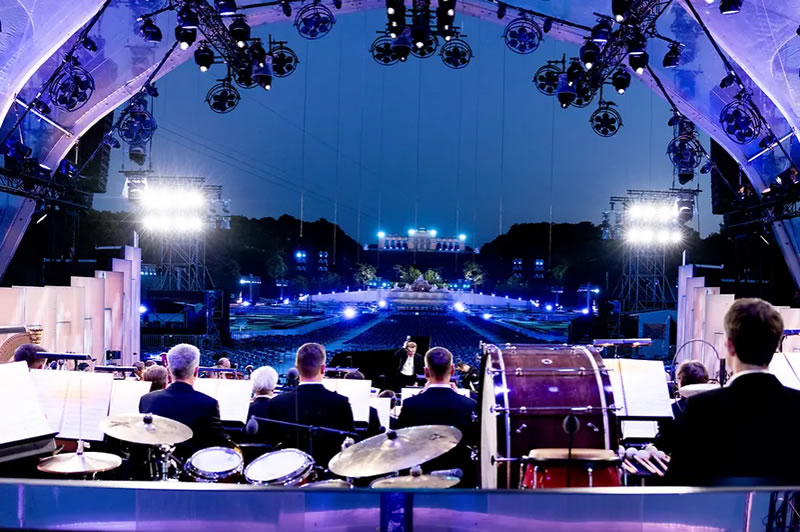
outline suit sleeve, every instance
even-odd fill
[[[146,413],[145,408],[146,410],[147,406],[145,403],[146,395],[144,395],[140,397],[140,399],[138,409],[139,413]]]
[[[673,424],[670,436],[673,448],[670,461],[665,480],[669,485],[688,486],[696,484],[697,476],[702,472],[702,464],[696,463],[701,453],[697,450],[701,448],[698,438],[702,433],[703,429],[695,401],[690,399],[687,404],[683,419]]]
[[[220,416],[220,409],[218,401],[214,400],[213,406],[209,422],[209,434],[214,441],[222,442],[228,439],[224,431]]]
[[[413,425],[412,419],[413,415],[413,407],[407,404],[404,404],[401,409],[401,412],[396,421],[394,429],[399,429],[406,428]]]
[[[341,412],[339,416],[342,424],[342,430],[353,432],[355,428],[352,409],[348,399],[344,398],[345,399],[341,402],[341,406],[340,408]]]

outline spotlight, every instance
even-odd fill
[[[752,107],[748,102],[740,100],[734,100],[725,106],[721,112],[720,117],[720,123],[730,139],[740,144],[744,144],[750,142],[759,136],[763,125],[760,119]]]
[[[143,38],[148,42],[160,42],[162,39],[162,33],[159,27],[149,18],[145,18],[141,26],[139,31]]]
[[[391,65],[397,62],[399,58],[394,52],[392,48],[393,39],[388,35],[381,35],[372,44],[370,48],[370,52],[374,60],[380,65],[386,66]]]
[[[640,55],[646,53],[647,44],[647,40],[641,33],[637,33],[631,37],[628,41],[627,46],[627,51],[630,56]]]
[[[503,37],[508,48],[518,54],[526,54],[531,53],[539,47],[542,39],[542,31],[534,21],[523,16],[516,19],[510,22],[505,29]]]
[[[458,312],[461,313],[465,312],[466,308],[464,304],[461,302],[455,302],[453,305],[453,309]]]
[[[492,314],[488,313],[484,313],[482,316],[483,319],[486,320],[490,320],[492,318]]]
[[[454,69],[461,69],[468,65],[473,55],[471,48],[467,42],[462,39],[458,38],[446,42],[442,47],[440,53],[443,63],[447,66]]]
[[[205,99],[212,111],[221,114],[227,113],[233,110],[238,104],[241,98],[239,92],[232,84],[229,77],[213,87],[209,90]]]
[[[215,6],[219,15],[222,16],[230,16],[235,14],[237,10],[237,5],[235,0],[215,0]]]
[[[254,42],[249,48],[249,54],[251,59],[255,65],[259,67],[263,67],[265,62],[267,53],[263,47],[260,42]]]
[[[330,32],[335,22],[335,19],[332,12],[323,4],[311,3],[304,5],[298,12],[294,24],[300,36],[310,40],[315,40],[323,37]]]
[[[437,235],[438,234],[436,230],[434,229],[433,229],[429,231],[430,236],[434,237],[434,239]]]
[[[532,80],[538,90],[544,94],[550,96],[556,93],[558,85],[558,77],[561,72],[560,68],[551,63],[549,63],[539,68],[534,75]]]
[[[98,51],[98,47],[96,43],[96,42],[87,36],[82,40],[81,45],[88,51],[93,53]]]
[[[734,73],[732,72],[731,72],[722,79],[719,84],[720,88],[726,88],[733,85],[736,81],[736,77]]]
[[[214,62],[215,57],[213,52],[208,45],[203,44],[196,49],[194,53],[194,59],[201,72],[206,72],[211,66]]]
[[[580,49],[580,57],[583,62],[586,69],[590,70],[596,62],[598,58],[600,51],[598,45],[591,41],[587,41]]]
[[[544,19],[542,28],[544,33],[548,33],[552,30],[553,24],[553,20],[549,17]]]
[[[621,68],[614,73],[612,77],[612,84],[616,90],[620,94],[624,94],[630,84],[631,80],[631,76],[626,70]]]
[[[629,63],[632,69],[639,75],[643,74],[647,66],[649,61],[649,57],[647,53],[644,53],[639,55],[633,55],[629,56]]]
[[[679,44],[675,43],[670,46],[668,51],[665,55],[663,59],[662,66],[667,69],[672,68],[679,66],[680,62],[680,49]]]
[[[612,12],[617,22],[620,23],[624,21],[628,14],[630,4],[630,0],[612,0]]]
[[[186,29],[197,29],[199,24],[198,17],[197,13],[188,7],[184,6],[179,10],[178,15],[178,27]]]
[[[610,22],[607,19],[603,18],[592,28],[591,35],[591,40],[598,44],[603,44],[607,43],[611,33],[612,29]]]
[[[68,111],[74,111],[84,106],[88,101],[92,95],[95,89],[95,81],[89,72],[76,63],[69,63],[65,67],[53,81],[49,89],[49,94],[52,104],[61,109]]]
[[[562,108],[566,109],[576,98],[576,91],[575,87],[569,84],[566,73],[559,74],[557,94],[558,99]]]
[[[573,59],[570,64],[566,71],[568,81],[569,85],[574,85],[581,75],[585,72],[584,68],[578,60]]]
[[[464,242],[466,239],[467,238],[465,234],[462,233],[461,235],[460,233],[458,237],[461,242]]]
[[[405,30],[405,16],[406,10],[404,0],[386,0],[386,8],[389,25],[395,35],[393,39]]]
[[[184,28],[177,26],[175,29],[175,36],[179,43],[182,50],[186,50],[193,45],[196,40],[197,36],[197,30]]]
[[[286,77],[295,72],[299,61],[293,50],[282,44],[280,44],[276,47],[271,47],[269,55],[272,56],[273,72],[275,77]]]
[[[411,52],[411,34],[410,29],[406,28],[392,42],[391,49],[392,53],[402,62],[405,62]],[[442,50],[444,53],[444,46]]]
[[[142,314],[146,313],[148,310],[148,308],[144,305],[140,305],[139,308],[139,313]]]
[[[695,177],[694,172],[679,172],[678,175],[679,184],[684,185],[692,181]]]
[[[357,313],[356,309],[352,307],[348,306],[343,311],[343,315],[345,319],[351,319],[355,317],[356,317]]]
[[[37,110],[43,115],[49,115],[52,111],[49,105],[47,105],[43,100],[36,99],[31,102],[31,106]]]
[[[250,27],[246,22],[243,16],[237,16],[235,20],[229,26],[229,31],[233,40],[239,48],[245,48],[246,42],[250,39],[251,31]]]
[[[265,90],[271,90],[271,85],[273,73],[271,56],[267,56],[263,66],[256,66],[253,70],[253,79]]]
[[[507,12],[507,8],[505,4],[501,2],[499,4],[498,2],[497,17],[500,21],[501,20],[505,17]]]
[[[386,308],[387,306],[387,302],[384,300],[379,300],[378,303],[379,308]]]
[[[380,231],[377,233],[377,237],[382,239],[386,237],[386,233],[384,231]]]
[[[710,162],[705,162],[707,163],[703,164],[700,170],[701,174],[708,174],[713,168],[713,164]]]
[[[285,1],[281,3],[281,7],[283,14],[287,17],[291,17],[292,13],[292,9],[290,4],[289,1]]]
[[[594,111],[590,117],[590,125],[595,133],[603,137],[610,137],[616,134],[623,125],[621,114],[614,108],[615,103],[607,101],[601,101],[599,107]]]
[[[720,13],[724,15],[736,14],[740,12],[743,4],[743,0],[721,0],[719,7]]]

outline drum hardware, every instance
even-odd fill
[[[513,371],[496,369],[486,371],[490,375],[497,375],[504,374],[516,376],[539,375],[568,375],[583,376],[596,373],[607,374],[610,370],[606,368],[591,369],[583,368],[531,368],[527,369],[517,368]]]
[[[268,418],[254,416],[250,416],[245,426],[245,432],[252,435],[257,434],[259,429],[258,421],[263,421],[291,427],[300,428],[306,430],[313,436],[315,432],[322,432],[341,435],[353,439],[361,439],[358,434],[348,431],[326,427],[309,425],[284,421]],[[313,438],[309,437],[309,453],[313,455]]]
[[[499,405],[495,405],[489,408],[490,412],[497,414],[502,413],[516,413],[525,414],[529,412],[561,412],[584,413],[589,413],[601,411],[616,411],[621,409],[621,407],[612,406],[608,407],[592,407],[594,406],[578,407],[548,406],[525,406],[509,408],[504,408]]]
[[[612,451],[603,449],[585,449],[581,448],[569,449],[550,448],[552,449],[534,449],[525,457],[521,458],[519,489],[564,488],[575,487],[576,476],[579,487],[615,487],[621,485],[617,465],[620,461],[619,457]]]

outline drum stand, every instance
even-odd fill
[[[167,481],[172,480],[169,475],[169,471],[170,465],[175,464],[177,469],[176,460],[172,454],[175,447],[171,445],[162,444],[155,446],[159,455],[156,461],[155,466],[151,473],[153,480]]]

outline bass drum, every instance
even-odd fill
[[[480,456],[480,487],[486,489],[519,487],[526,460],[531,450],[545,448],[567,449],[570,445],[569,437],[564,428],[564,419],[572,413],[576,416],[580,425],[572,440],[572,448],[616,450],[619,442],[613,394],[607,370],[598,352],[587,346],[541,345],[505,345],[501,348],[493,345],[483,345],[479,399],[481,433]]]

